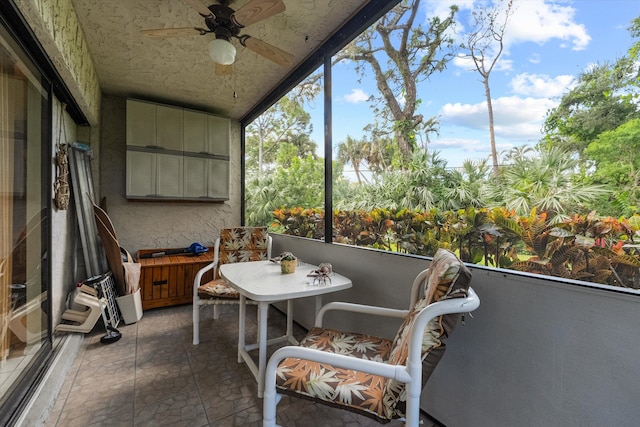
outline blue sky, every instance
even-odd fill
[[[640,0],[514,0],[515,11],[508,24],[505,35],[505,49],[490,79],[494,111],[498,152],[523,144],[534,145],[541,137],[540,130],[547,110],[557,105],[560,96],[570,88],[576,76],[594,63],[610,62],[625,54],[633,41],[627,29],[632,19],[640,15]],[[456,59],[448,65],[448,69],[419,85],[420,111],[425,117],[437,116],[440,122],[440,135],[430,134],[429,150],[438,150],[451,167],[460,166],[464,159],[484,159],[490,154],[487,112],[484,90],[479,75],[465,59]],[[362,128],[375,119],[366,98],[376,91],[374,79],[358,82],[350,64],[342,64],[335,67],[333,73],[333,132],[335,145],[349,135],[358,138],[363,134]],[[464,32],[468,13],[478,3],[471,0],[456,1],[443,0],[439,1],[423,1],[422,19],[433,14],[443,15],[451,4],[457,4],[459,9],[457,33]],[[322,147],[322,112],[312,108],[314,131],[312,138]]]

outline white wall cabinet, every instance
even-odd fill
[[[160,105],[152,103],[131,100],[127,100],[127,145],[176,151],[183,152],[184,125],[183,127],[183,109]]]
[[[228,199],[229,177],[229,162],[224,160],[215,159],[203,157],[184,156],[184,192],[186,198],[198,198],[201,200],[213,200]]]
[[[163,200],[221,201],[229,199],[229,158],[230,120],[202,112],[130,99],[127,102],[127,181],[126,195],[128,199]]]
[[[200,112],[188,110],[184,110],[184,150],[188,152],[197,153],[208,153],[207,144],[207,114]]]
[[[230,126],[230,120],[220,117],[209,115],[207,123],[208,135],[207,133],[208,145],[208,153],[215,155],[229,156]]]
[[[184,160],[183,156],[151,152],[128,150],[127,155],[127,197],[134,198],[183,198],[183,190]]]
[[[184,110],[184,150],[185,152],[225,156],[229,156],[230,122],[228,119],[190,110]]]

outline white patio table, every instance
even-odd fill
[[[325,284],[314,284],[313,278],[306,275],[319,267],[314,265],[303,263],[297,266],[296,271],[290,274],[283,274],[279,264],[269,261],[246,262],[225,264],[220,266],[220,274],[235,289],[240,293],[239,322],[238,359],[239,363],[245,362],[256,378],[258,383],[258,397],[263,397],[266,364],[267,360],[267,346],[274,343],[287,341],[297,346],[298,342],[293,336],[293,299],[314,296],[316,315],[322,305],[322,295],[350,288],[352,284],[351,280],[339,274],[333,273]],[[267,340],[267,314],[269,303],[287,300],[287,321],[286,334],[280,337]],[[258,302],[258,343],[245,344],[246,297]],[[258,363],[257,367],[249,352],[258,348]]]

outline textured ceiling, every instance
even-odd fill
[[[157,39],[143,35],[140,31],[146,29],[181,27],[205,27],[203,18],[183,0],[72,0],[89,46],[103,92],[108,95],[142,98],[200,109],[237,119],[246,113],[365,4],[368,0],[284,0],[286,11],[244,28],[241,33],[253,36],[293,54],[293,65],[287,68],[281,67],[242,46],[234,39],[237,50],[237,57],[232,75],[222,76],[214,74],[214,64],[208,56],[207,44],[215,36],[211,34]],[[234,0],[229,6],[237,10],[249,0]],[[204,6],[212,3],[202,0]]]

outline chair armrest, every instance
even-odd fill
[[[200,269],[197,273],[194,279],[193,287],[194,297],[198,295],[198,288],[201,284],[202,278],[206,273],[214,268],[217,264],[217,260],[213,262]]]
[[[323,318],[325,313],[331,310],[337,310],[376,315],[389,317],[404,318],[409,312],[409,310],[403,309],[396,309],[352,303],[340,302],[331,302],[322,306],[316,315],[315,324],[316,327],[322,327]]]

